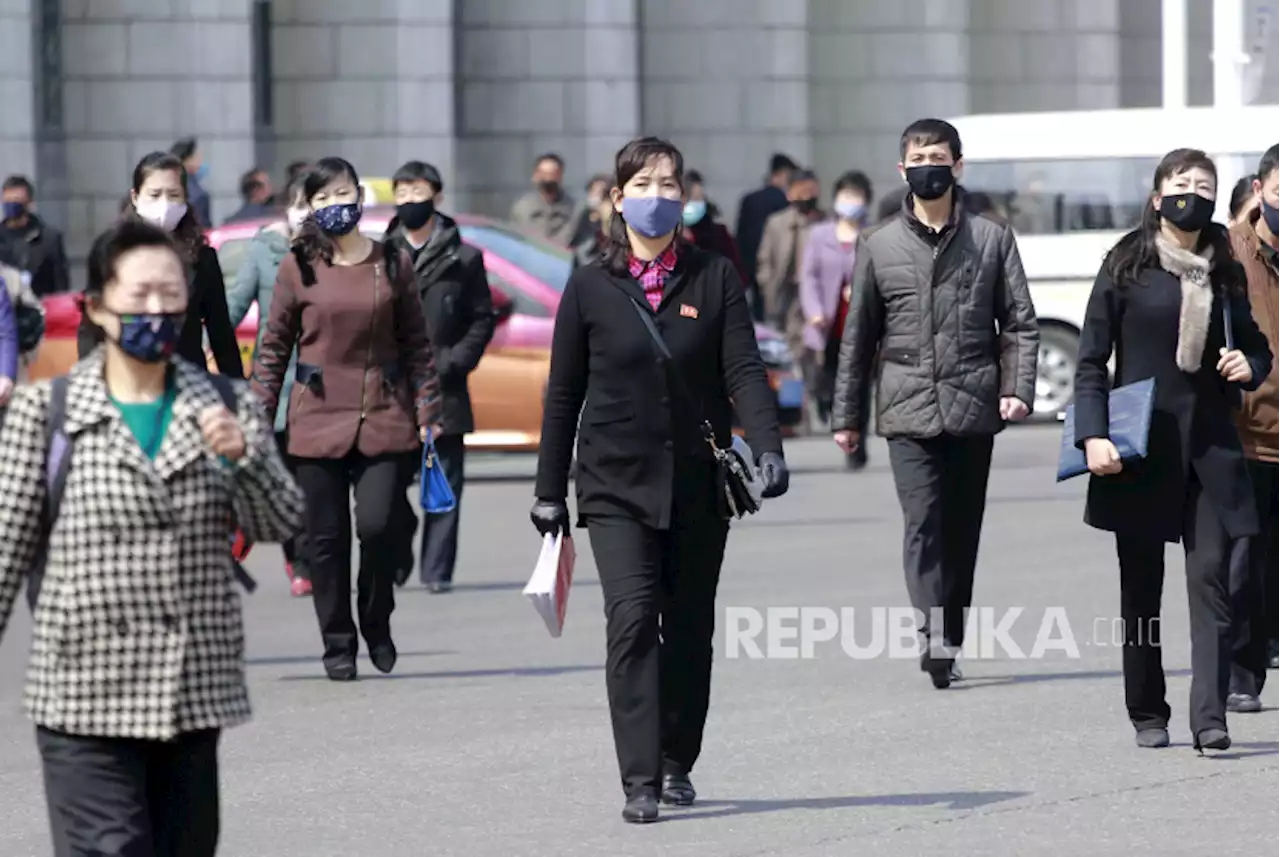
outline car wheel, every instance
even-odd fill
[[[1039,355],[1033,413],[1036,418],[1054,419],[1063,414],[1073,398],[1079,336],[1076,332],[1058,327],[1041,328]]]

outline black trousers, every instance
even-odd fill
[[[420,577],[424,584],[435,582],[452,582],[456,560],[460,519],[460,509],[464,482],[465,444],[463,435],[442,435],[435,439],[438,461],[444,471],[457,503],[453,511],[442,515],[423,515],[419,561]]]
[[[360,557],[357,584],[357,606],[360,630],[370,648],[390,639],[390,617],[394,609],[394,581],[397,553],[404,539],[399,509],[404,500],[406,455],[400,454],[367,457],[354,450],[342,459],[299,459],[296,478],[306,498],[306,530],[309,542],[313,597],[325,650],[325,664],[353,659],[358,651],[357,633],[351,610],[351,495],[354,489],[356,530]]]
[[[1182,536],[1184,548],[1192,649],[1192,680],[1190,704],[1190,724],[1193,736],[1208,728],[1226,728],[1225,702],[1228,691],[1233,640],[1229,589],[1233,565],[1247,563],[1247,539],[1231,539],[1217,514],[1213,503],[1193,475],[1188,484]],[[1126,705],[1131,722],[1138,729],[1166,727],[1170,718],[1161,654],[1160,606],[1164,576],[1165,543],[1161,539],[1117,533],[1116,539],[1121,578],[1121,612],[1125,633],[1123,660]]]
[[[1277,552],[1279,511],[1278,504],[1280,464],[1250,460],[1247,463],[1254,492],[1262,532],[1248,541],[1248,562],[1232,565],[1230,592],[1234,632],[1230,688],[1232,692],[1259,694],[1265,683],[1268,664],[1268,643],[1277,638],[1277,577],[1280,573],[1280,561]]]
[[[888,443],[890,463],[904,519],[904,568],[911,605],[925,617],[921,632],[926,638],[939,636],[946,648],[958,650],[964,643],[966,612],[970,607],[994,440],[993,436],[960,437],[946,434],[927,439],[891,438]],[[946,663],[954,658],[954,652],[927,651],[923,663]],[[943,626],[940,633],[930,625],[933,612],[940,611]]]
[[[728,523],[709,518],[664,531],[652,529],[631,519],[609,517],[588,519],[588,532],[603,591],[607,626],[606,685],[623,790],[629,796],[643,790],[660,788],[663,772],[690,772],[700,753],[709,700],[715,618],[715,597],[728,531]]]
[[[220,824],[217,730],[188,733],[168,742],[68,735],[41,727],[37,729],[37,744],[42,759],[44,786],[50,818],[55,857],[214,857],[218,843]]]
[[[307,539],[304,531],[281,544],[287,562],[291,565],[295,576],[308,580],[310,579],[306,549]],[[280,454],[293,476],[297,479],[297,460],[288,454],[288,430],[281,432],[276,432],[275,436]]]

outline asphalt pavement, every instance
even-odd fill
[[[857,854],[1081,855],[1277,853],[1277,677],[1273,671],[1261,714],[1230,715],[1232,750],[1202,759],[1191,747],[1186,717],[1190,677],[1187,610],[1180,549],[1170,548],[1163,634],[1174,747],[1137,750],[1124,712],[1120,660],[1111,629],[1120,603],[1112,540],[1081,523],[1084,481],[1054,485],[1057,427],[1011,429],[998,438],[974,601],[989,614],[988,632],[1025,608],[1005,630],[1017,653],[990,632],[961,663],[966,680],[937,692],[911,659],[848,657],[840,638],[815,644],[811,657],[727,658],[726,628],[765,608],[802,608],[814,628],[846,607],[854,622],[838,629],[865,649],[876,640],[876,611],[906,605],[900,561],[901,522],[882,442],[875,443],[866,472],[846,474],[829,440],[795,440],[787,449],[794,471],[791,492],[751,520],[734,525],[722,578],[712,703],[703,755],[693,775],[700,797],[695,808],[666,811],[656,826],[626,826],[606,706],[601,593],[586,538],[579,539],[579,563],[564,636],[553,640],[521,593],[539,546],[527,519],[534,461],[527,457],[476,457],[469,462],[457,590],[432,596],[415,583],[400,591],[393,625],[402,658],[393,676],[383,677],[361,656],[362,681],[337,685],[324,679],[312,604],[289,596],[277,550],[261,545],[248,564],[262,586],[246,603],[254,721],[224,736],[222,857],[510,857],[651,857],[656,854],[812,857]],[[0,651],[0,856],[49,855],[47,824],[33,730],[19,708],[30,625],[21,601]],[[774,655],[796,652],[782,632],[798,620],[775,612]],[[1036,637],[1059,644],[1032,660]],[[768,655],[768,618],[761,614],[760,650]]]

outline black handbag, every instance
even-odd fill
[[[698,427],[701,436],[711,449],[716,466],[717,498],[720,515],[724,519],[741,518],[759,511],[761,504],[758,492],[753,492],[752,487],[760,485],[753,457],[747,452],[748,461],[737,449],[723,449],[717,444],[713,426],[704,416]],[[680,395],[692,405],[698,401],[691,394],[662,336],[649,313],[632,297],[632,304],[675,380]]]

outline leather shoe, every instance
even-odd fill
[[[397,660],[397,650],[392,640],[388,640],[370,648],[370,658],[374,665],[381,673],[388,674],[393,670]]]
[[[658,801],[651,792],[646,791],[628,798],[622,812],[623,819],[629,823],[647,823],[657,821],[659,814]]]
[[[1203,755],[1203,749],[1226,750],[1230,748],[1232,741],[1226,730],[1215,728],[1210,728],[1201,731],[1195,735],[1194,748]]]
[[[1263,707],[1260,699],[1257,695],[1246,693],[1229,693],[1226,702],[1226,711],[1234,713],[1254,713],[1261,712]]]
[[[689,806],[693,804],[696,798],[696,792],[690,778],[685,774],[664,774],[662,784],[661,803],[677,806]]]
[[[327,676],[331,681],[342,682],[346,682],[355,681],[357,677],[357,666],[354,658],[329,662],[325,662],[324,666]]]
[[[1136,745],[1141,748],[1152,749],[1168,747],[1170,743],[1170,738],[1167,729],[1158,727],[1139,729],[1135,737]]]

